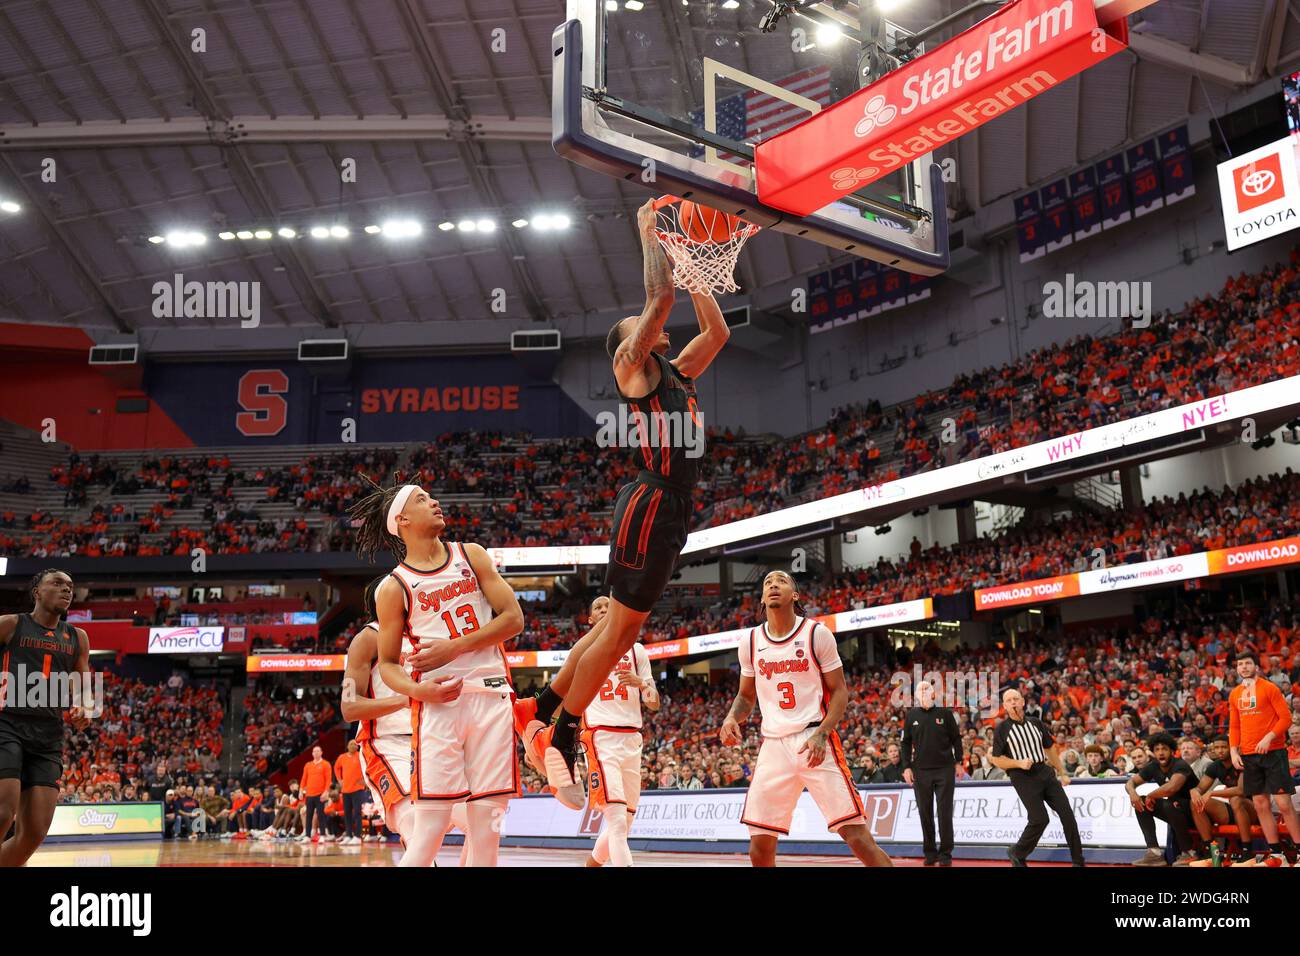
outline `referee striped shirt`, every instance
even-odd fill
[[[1017,721],[1008,717],[995,728],[992,755],[1000,757],[1007,757],[1017,760],[1029,759],[1035,764],[1046,763],[1045,750],[1053,745],[1054,739],[1044,724],[1038,718],[1026,715],[1023,720]]]

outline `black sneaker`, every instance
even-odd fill
[[[1007,850],[1007,856],[1010,861],[1013,868],[1022,867],[1027,867],[1026,861],[1014,855],[1014,848],[1009,847]]]
[[[932,867],[938,865],[938,858],[928,856],[924,858],[923,866],[928,867]]]

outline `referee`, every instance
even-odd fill
[[[900,761],[904,782],[913,786],[922,828],[925,866],[951,866],[953,845],[953,808],[956,766],[962,762],[961,736],[956,719],[949,709],[935,706],[935,689],[929,681],[921,681],[916,688],[917,706],[908,710],[904,720]],[[936,848],[934,812],[937,796],[940,840]]]
[[[1036,846],[1049,822],[1047,806],[1059,817],[1069,847],[1074,866],[1084,866],[1084,855],[1076,820],[1063,788],[1069,781],[1052,736],[1040,720],[1024,714],[1024,697],[1013,687],[1004,692],[1002,699],[1007,716],[995,729],[991,762],[1006,772],[1027,812],[1027,824],[1018,842],[1007,850],[1013,867],[1025,867],[1026,859]]]

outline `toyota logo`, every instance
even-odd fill
[[[1271,171],[1263,169],[1255,169],[1243,176],[1241,183],[1241,190],[1244,195],[1252,198],[1266,193],[1274,186],[1275,176]]]
[[[883,94],[876,94],[869,99],[864,108],[864,116],[855,124],[854,132],[857,137],[864,137],[870,134],[874,129],[885,126],[892,122],[897,116],[897,110],[895,106],[887,104]]]

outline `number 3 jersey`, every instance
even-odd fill
[[[798,618],[790,634],[775,639],[771,636],[765,623],[751,630],[738,649],[741,674],[755,679],[756,694],[761,716],[761,731],[764,738],[785,737],[803,730],[811,724],[820,723],[824,715],[826,697],[822,674],[842,667],[834,635],[825,626],[804,618]]]
[[[643,681],[652,681],[652,671],[647,652],[642,644],[636,643],[617,663],[583,714],[584,723],[589,728],[626,729],[640,729],[643,723],[642,712],[642,695],[639,689],[619,682],[617,670],[631,670]]]
[[[403,561],[390,573],[402,584],[407,611],[405,635],[413,648],[426,638],[436,641],[455,640],[469,635],[487,625],[493,616],[493,610],[460,543],[446,542],[448,556],[442,567],[430,571],[415,569]],[[460,676],[464,682],[464,692],[500,691],[509,688],[508,665],[500,644],[463,654],[436,670],[419,675],[418,679],[424,681],[443,676]]]

